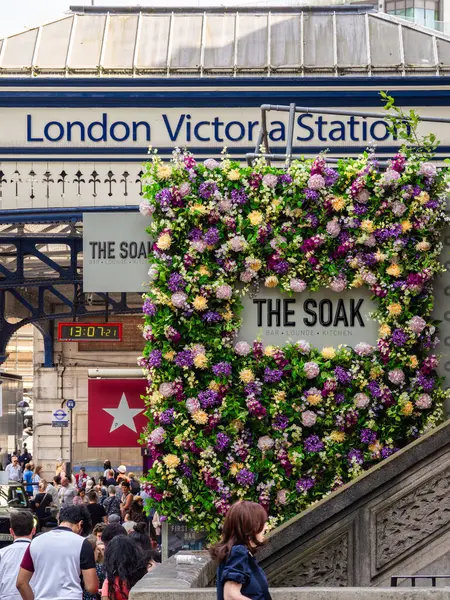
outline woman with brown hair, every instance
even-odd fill
[[[234,504],[228,511],[224,522],[221,541],[211,548],[210,552],[212,557],[217,563],[217,600],[271,600],[267,580],[263,571],[254,557],[254,553],[264,544],[264,537],[267,521],[267,513],[262,506],[253,502],[244,501]]]

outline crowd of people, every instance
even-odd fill
[[[76,474],[69,476],[63,464],[58,465],[51,484],[39,475],[40,470],[28,461],[23,469],[14,455],[8,468],[10,481],[22,481],[38,521],[37,534],[32,513],[28,511],[12,511],[11,516],[11,535],[15,538],[12,545],[0,550],[0,599],[5,600],[37,600],[77,598],[85,600],[127,600],[130,588],[159,562],[158,539],[151,519],[146,515],[138,478],[123,465],[113,469],[109,461],[105,461],[103,474],[97,479],[88,475],[84,466]],[[12,563],[15,570],[12,574]]]

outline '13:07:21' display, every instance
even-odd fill
[[[122,323],[88,323],[66,322],[64,323],[58,323],[58,341],[122,341]]]

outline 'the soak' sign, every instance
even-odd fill
[[[250,342],[259,337],[267,344],[282,345],[289,341],[306,340],[318,348],[343,344],[353,347],[361,341],[376,345],[378,326],[369,316],[377,307],[371,300],[369,291],[365,288],[350,290],[338,293],[327,290],[313,293],[307,292],[291,295],[262,287],[258,295],[247,295],[243,301],[243,323],[239,333],[239,338]]]
[[[144,283],[148,281],[148,256],[152,250],[152,241],[144,228],[150,224],[150,218],[147,224],[139,212],[126,212],[121,214],[107,213],[84,213],[83,218],[83,291],[88,292],[142,292]]]

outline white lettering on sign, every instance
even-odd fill
[[[348,290],[338,293],[326,290],[296,294],[281,293],[277,290],[262,288],[256,295],[249,294],[243,300],[242,326],[239,332],[240,339],[250,342],[258,338],[269,344],[283,346],[288,340],[293,342],[303,339],[310,341],[312,345],[320,348],[324,346],[344,344],[352,347],[361,342],[376,345],[378,324],[370,318],[370,314],[377,309],[371,298],[369,291],[365,288]]]

